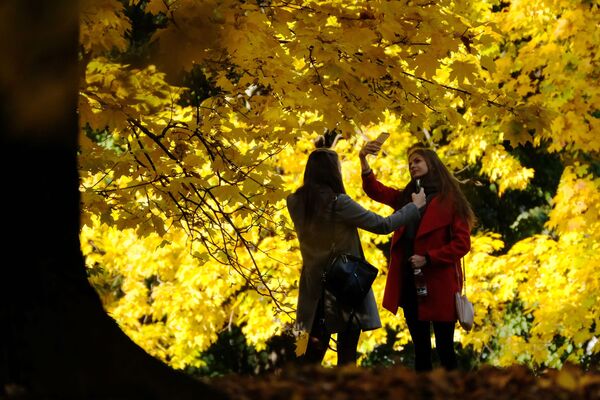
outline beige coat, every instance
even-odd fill
[[[408,222],[419,218],[418,208],[411,202],[388,217],[383,217],[364,208],[345,194],[339,194],[336,202],[334,219],[335,225],[335,239],[336,249],[341,252],[345,252],[358,256],[363,255],[357,228],[379,234],[389,234]],[[300,247],[303,263],[299,285],[299,294],[297,306],[296,325],[297,329],[310,332],[322,292],[322,274],[330,256],[332,225],[331,214],[333,203],[319,219],[322,223],[322,228],[314,233],[319,237],[310,244],[300,240]],[[333,295],[325,291],[325,324],[328,331],[332,333],[344,330],[347,326],[350,315],[351,309],[338,303]],[[381,323],[372,288],[362,304],[356,311],[356,316],[362,331],[375,329],[381,327]],[[287,198],[288,210],[293,221],[296,226],[301,223],[300,219],[299,202],[297,196],[293,194]]]

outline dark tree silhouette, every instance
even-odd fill
[[[78,125],[76,109],[78,92],[78,12],[75,1],[61,0],[39,2],[8,0],[0,5],[0,110],[2,191],[1,200],[4,226],[0,283],[0,396],[33,398],[158,399],[223,399],[228,398],[208,385],[172,369],[150,356],[128,338],[104,311],[98,296],[87,281],[79,241],[79,201],[77,162],[76,158]]]

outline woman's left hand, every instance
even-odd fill
[[[409,261],[412,268],[420,268],[424,266],[427,262],[427,261],[426,257],[419,255],[415,254],[409,258]]]

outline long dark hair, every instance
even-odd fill
[[[423,157],[428,167],[428,172],[422,179],[427,193],[427,185],[431,186],[435,188],[441,200],[450,200],[453,204],[455,212],[462,218],[466,220],[470,228],[474,227],[476,223],[476,218],[470,204],[461,189],[458,180],[453,176],[433,150],[421,147],[415,147],[408,150],[408,160],[415,154],[417,154]],[[412,200],[410,194],[416,191],[416,184],[413,178],[407,185],[403,193],[403,203],[407,203]]]
[[[336,195],[346,193],[343,183],[338,154],[334,151],[329,149],[321,148],[314,151],[309,155],[304,172],[303,184],[296,192],[301,205],[300,210],[302,217],[303,224],[297,228],[303,231],[311,230],[315,227],[315,223],[326,208],[333,200]]]

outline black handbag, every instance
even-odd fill
[[[337,253],[335,247],[335,222],[333,219],[337,198],[333,201],[332,213],[333,235],[332,233],[333,242],[331,248],[330,259],[323,275],[324,287],[336,297],[337,301],[355,308],[361,304],[369,291],[378,273],[378,269],[366,261],[364,257],[359,257],[346,253]]]

